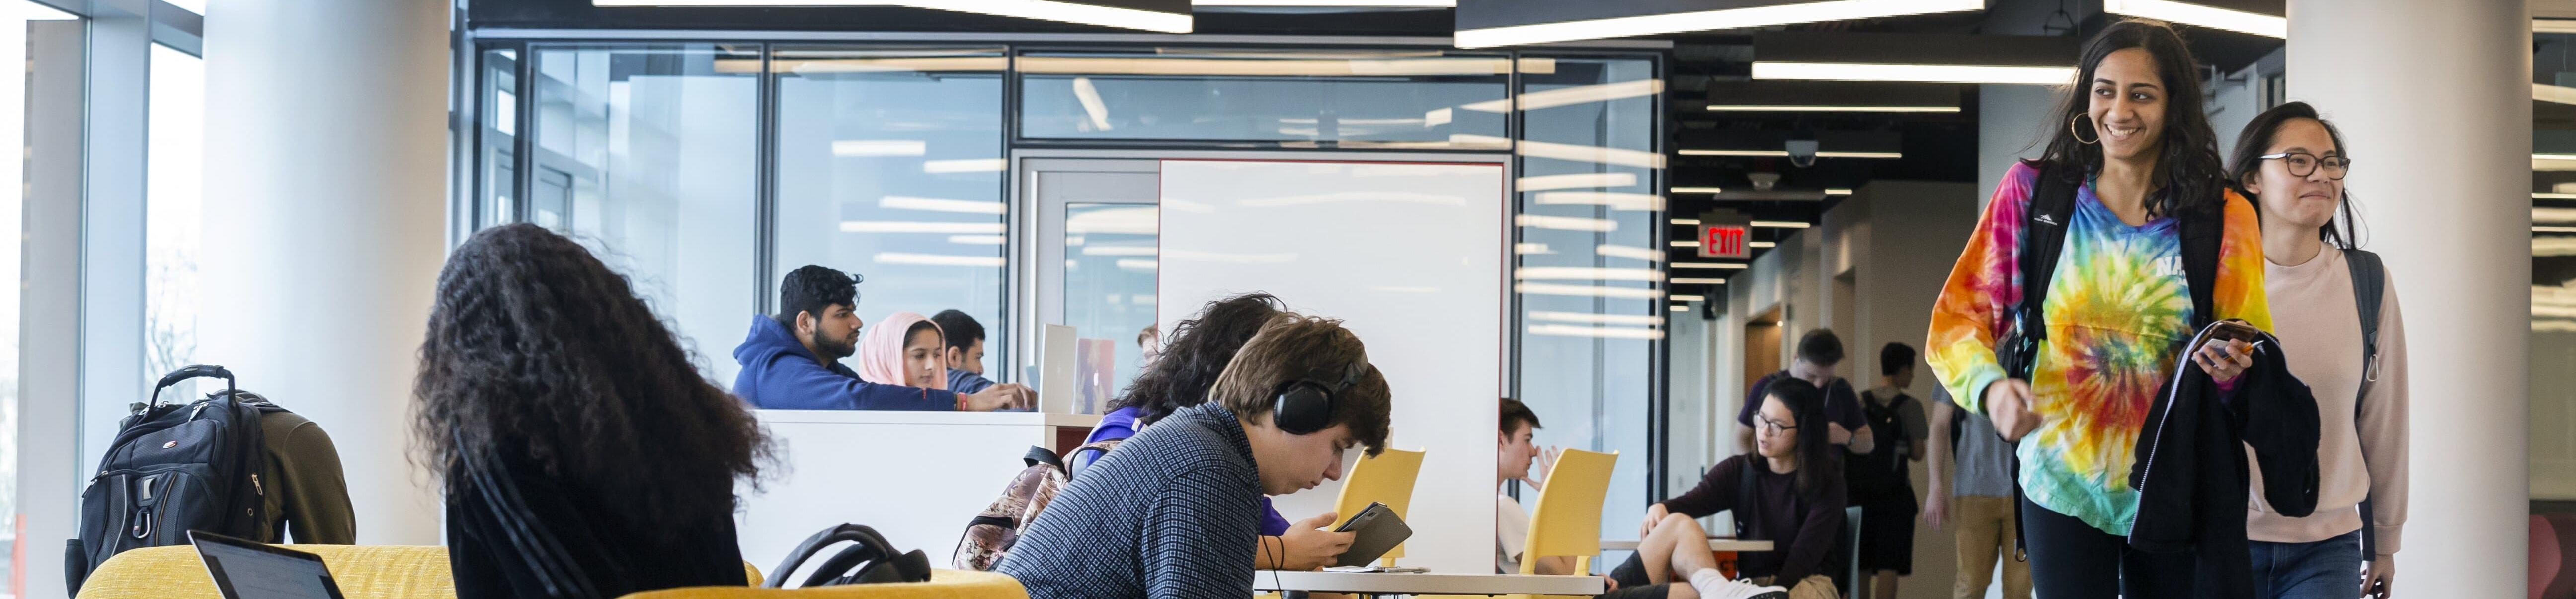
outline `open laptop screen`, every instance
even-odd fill
[[[190,538],[224,599],[343,599],[324,562],[315,555],[200,531],[190,531]]]

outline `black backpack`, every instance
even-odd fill
[[[75,594],[93,569],[117,554],[133,548],[188,544],[191,529],[244,538],[261,538],[265,491],[257,477],[265,458],[260,418],[264,412],[280,409],[238,391],[234,375],[221,366],[191,365],[160,378],[149,402],[135,404],[135,412],[125,419],[83,495],[78,538],[68,542],[64,563],[67,585]],[[225,379],[226,392],[185,404],[162,404],[158,393],[181,381],[208,377]]]

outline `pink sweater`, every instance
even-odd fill
[[[2363,375],[2363,346],[2349,268],[2342,251],[2329,245],[2307,263],[2290,267],[2266,262],[2265,291],[2274,308],[2274,333],[2280,338],[2290,370],[2314,391],[2322,427],[2318,454],[2322,483],[2316,511],[2308,517],[2292,518],[2275,513],[2263,500],[2260,473],[2255,471],[2248,515],[2249,539],[2270,542],[2316,542],[2357,531],[2361,525],[2357,507],[2366,494],[2374,500],[2377,553],[2387,555],[2397,552],[2406,515],[2407,379],[2405,336],[2392,279],[2383,295],[2379,328],[2380,371],[2356,420],[2354,403]]]

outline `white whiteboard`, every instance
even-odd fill
[[[1498,163],[1357,162],[1172,159],[1162,162],[1158,322],[1167,331],[1208,301],[1244,292],[1269,291],[1300,313],[1340,319],[1366,343],[1370,360],[1386,375],[1394,396],[1391,447],[1428,451],[1407,515],[1414,534],[1400,563],[1444,572],[1491,573],[1493,566],[1497,404],[1504,361],[1507,237],[1505,169]],[[1276,500],[1282,514],[1293,522],[1331,509],[1339,487],[1332,483]]]

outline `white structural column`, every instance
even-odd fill
[[[225,0],[209,3],[205,24],[207,108],[202,285],[205,302],[199,325],[200,361],[231,367],[245,388],[259,391],[322,425],[338,444],[357,516],[359,542],[367,544],[436,544],[441,514],[431,486],[408,461],[410,389],[444,247],[448,3],[440,0]]]
[[[2526,595],[2527,386],[2531,115],[2530,98],[2531,39],[2526,0],[2290,0],[2286,75],[2290,99],[2309,101],[2341,128],[2357,165],[2347,181],[2368,227],[2365,247],[2384,255],[2404,313],[2412,391],[2409,517],[2398,557],[2397,596],[2502,597]]]

